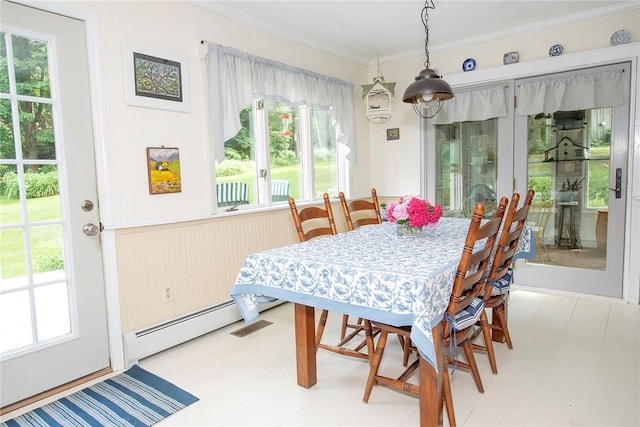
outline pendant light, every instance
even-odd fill
[[[442,79],[430,66],[428,43],[429,43],[428,12],[429,9],[436,9],[433,0],[426,0],[425,5],[421,13],[421,17],[425,32],[425,57],[424,68],[415,79],[415,81],[408,86],[403,96],[403,102],[412,103],[415,113],[422,118],[432,118],[440,111],[443,101],[453,98],[454,94],[449,84]],[[432,115],[426,114],[426,110],[433,111],[434,107],[436,110]]]

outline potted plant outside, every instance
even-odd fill
[[[580,186],[584,179],[584,177],[571,181],[569,178],[563,184],[558,194],[558,202],[569,202],[573,201],[577,198],[577,194],[581,187]]]

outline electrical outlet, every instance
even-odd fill
[[[165,285],[161,290],[161,292],[162,302],[165,303],[173,300],[174,298],[173,290],[171,286],[169,285]]]

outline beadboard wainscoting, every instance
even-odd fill
[[[290,212],[288,208],[218,216],[205,220],[122,229],[116,232],[117,257],[122,329],[126,345],[134,346],[132,337],[150,329],[170,328],[178,324],[175,331],[190,330],[175,319],[193,319],[192,314],[218,306],[224,308],[230,300],[229,293],[247,254],[298,242]],[[171,339],[165,344],[160,343],[163,334],[157,334],[158,339],[146,337],[145,344],[155,352],[193,338],[191,333],[183,334],[181,339],[171,332]],[[339,203],[335,202],[333,206],[338,231],[347,230]],[[240,317],[216,316],[221,321],[211,322],[211,331],[238,320]],[[135,355],[134,359],[148,355],[145,351],[124,348],[126,353]],[[170,288],[170,300],[166,294],[166,288]],[[210,332],[201,329],[200,334]]]

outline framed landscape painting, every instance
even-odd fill
[[[177,53],[125,42],[123,46],[123,57],[125,85],[125,101],[130,105],[186,112],[190,110],[188,83],[187,79],[188,73],[188,68],[186,56]]]
[[[179,148],[153,147],[147,147],[147,163],[149,187],[149,192],[151,195],[158,194],[176,193],[181,192]]]

